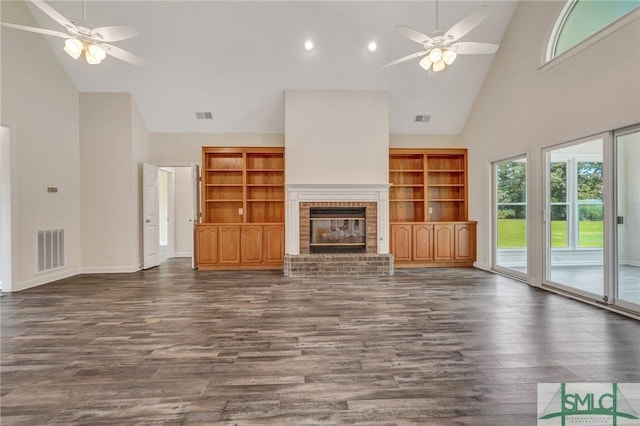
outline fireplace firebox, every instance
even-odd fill
[[[310,253],[366,253],[366,238],[365,207],[312,207],[310,210]]]

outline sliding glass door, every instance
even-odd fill
[[[604,277],[604,182],[603,163],[604,135],[564,145],[546,150],[546,206],[545,210],[546,232],[546,282],[550,285],[597,300],[608,300]]]
[[[614,281],[616,298],[615,303],[625,308],[640,311],[640,126],[615,133],[616,193],[616,255],[615,274],[616,278]]]
[[[526,279],[528,254],[527,247],[527,159],[523,156],[497,162],[493,164],[494,200],[493,220],[494,226],[494,269],[512,275]]]

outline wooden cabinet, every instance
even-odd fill
[[[196,232],[196,241],[198,267],[209,269],[229,269],[234,266],[238,269],[249,267],[282,268],[284,260],[284,225],[285,203],[284,176],[284,148],[211,147],[202,147],[202,223]],[[216,225],[215,231],[204,231],[205,226]],[[212,238],[216,243],[211,243]]]
[[[263,260],[263,230],[262,226],[252,225],[250,226],[243,226],[241,233],[241,261],[244,263],[261,263]]]
[[[218,227],[214,225],[196,225],[195,240],[196,238],[196,264],[215,264],[218,262],[217,253],[217,242],[218,240],[217,235]]]
[[[412,228],[411,224],[393,224],[390,226],[391,232],[390,234],[391,238],[390,243],[391,247],[391,251],[394,255],[395,262],[408,262],[412,260]]]
[[[471,266],[475,260],[475,222],[468,222],[467,191],[467,153],[465,149],[389,149],[389,178],[391,183],[389,201],[391,252],[394,256],[396,266]]]
[[[412,242],[412,260],[419,261],[430,261],[434,260],[434,249],[433,244],[434,226],[431,224],[417,224],[412,226],[413,233],[412,234],[413,241]]]
[[[285,234],[284,225],[264,225],[263,234],[264,247],[263,251],[264,255],[264,262],[267,264],[273,264],[282,265],[284,261],[284,232]]]
[[[240,264],[240,227],[237,225],[222,225],[218,227],[218,260],[220,264]]]
[[[453,261],[455,256],[454,224],[439,224],[434,225],[434,260],[439,261]]]
[[[471,266],[475,260],[475,222],[452,222],[450,223],[412,223],[394,224],[390,225],[391,245],[391,251],[394,255],[395,267],[433,267],[456,266]]]
[[[455,260],[464,261],[474,261],[476,257],[476,223],[458,223],[454,225],[455,237]]]
[[[260,224],[218,225],[212,224],[197,224],[196,229],[196,239],[198,268],[204,270],[262,269],[279,269],[283,267],[284,257],[284,225]]]

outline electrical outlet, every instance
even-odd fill
[[[243,215],[243,208],[238,208],[238,213],[239,215]]]

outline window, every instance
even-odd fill
[[[560,55],[606,27],[615,21],[631,12],[640,6],[640,0],[569,0],[558,18],[547,49],[547,61]]]

